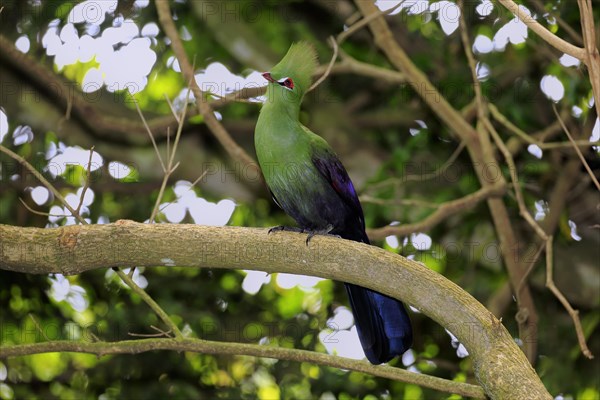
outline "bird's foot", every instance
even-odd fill
[[[306,245],[308,246],[310,241],[314,236],[318,235],[322,235],[333,236],[338,238],[342,237],[338,235],[333,235],[329,233],[333,230],[333,225],[328,225],[325,229],[315,230],[305,230],[303,231],[308,233],[308,235],[306,241]]]
[[[281,226],[276,226],[271,228],[268,230],[268,234],[279,231],[286,231],[299,233],[303,233],[304,231],[303,229],[295,227],[291,227],[280,225]]]
[[[342,237],[339,235],[333,235],[329,233],[333,230],[333,225],[328,225],[326,228],[322,229],[313,230],[309,229],[303,229],[295,227],[291,227],[280,225],[282,226],[277,226],[273,227],[268,230],[268,234],[279,231],[285,231],[299,233],[308,233],[306,240],[307,247],[312,238],[317,235],[321,235],[332,236],[338,238]]]

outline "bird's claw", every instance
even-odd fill
[[[306,230],[304,231],[309,233],[308,234],[306,241],[306,245],[308,246],[310,241],[314,236],[318,235],[322,235],[333,236],[338,238],[342,237],[338,235],[333,235],[329,233],[333,230],[333,225],[328,225],[325,229],[317,230]]]
[[[268,230],[268,234],[279,231],[288,231],[293,232],[302,233],[305,231],[304,230],[299,228],[280,225],[281,226],[276,226],[271,228]]]
[[[337,238],[341,238],[341,236],[336,234],[329,234],[333,229],[333,225],[329,225],[324,229],[315,230],[296,228],[298,227],[290,227],[281,225],[273,227],[268,230],[268,234],[279,231],[286,231],[300,233],[308,233],[306,240],[306,245],[308,246],[310,242],[313,237],[319,235],[323,235],[332,236]]]

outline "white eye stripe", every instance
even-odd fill
[[[276,82],[279,84],[279,85],[289,90],[293,90],[294,86],[293,80],[289,77],[285,77]],[[287,81],[287,85],[286,83]]]

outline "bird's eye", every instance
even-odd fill
[[[281,80],[277,82],[282,86],[290,90],[293,90],[294,86],[293,80],[291,78],[287,77],[282,79]]]

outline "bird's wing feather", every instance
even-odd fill
[[[400,301],[368,289],[351,284],[345,284],[355,319],[361,344],[369,361],[374,364],[379,364],[405,352],[410,347],[412,340],[412,332],[409,318],[404,307]],[[356,217],[353,221],[354,226],[346,226],[344,231],[340,232],[342,237],[369,243],[365,230],[362,208],[353,185],[345,169],[338,158],[321,137],[314,137],[313,142],[311,159],[316,168],[350,210],[350,214]],[[350,235],[348,229],[353,232]]]
[[[272,198],[275,203],[279,208],[283,209],[282,205],[280,203],[277,199],[274,194],[270,188],[268,188]]]
[[[319,172],[327,181],[345,204],[349,206],[358,218],[364,231],[364,218],[362,208],[352,182],[346,170],[334,152],[329,147],[315,146],[312,157],[312,161]]]
[[[410,348],[412,341],[412,332],[410,319],[402,303],[397,300],[366,288],[346,283],[346,287],[362,347],[369,361],[374,364],[378,364],[388,361],[396,355],[400,355]]]

